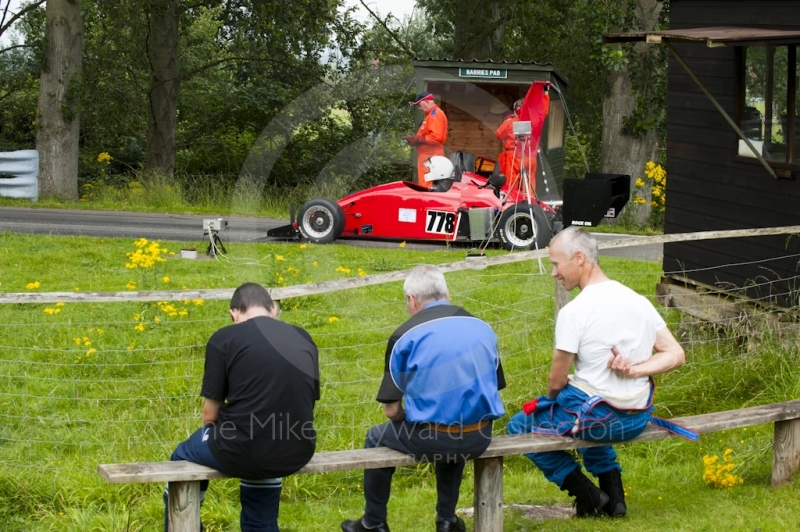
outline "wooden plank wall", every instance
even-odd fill
[[[793,225],[800,224],[800,180],[775,180],[760,166],[734,161],[738,137],[673,57],[670,57],[667,121],[667,200],[665,232],[670,233]],[[757,262],[800,253],[800,237],[774,237],[665,244],[664,253],[664,272],[681,274],[696,281],[714,285],[748,287],[750,297],[775,297],[784,304],[797,304],[795,292],[800,288],[792,278],[800,275],[797,257]],[[800,0],[673,0],[671,4],[671,28],[737,25],[800,28]],[[736,52],[734,47],[711,49],[702,44],[677,44],[676,49],[729,114],[735,118]],[[739,266],[726,266],[745,262],[754,264]]]
[[[453,152],[459,150],[470,152],[476,156],[482,156],[496,159],[502,149],[502,144],[495,136],[495,131],[510,112],[510,109],[498,114],[492,113],[490,107],[494,100],[493,95],[507,94],[511,104],[523,96],[528,87],[515,84],[475,84],[480,90],[470,90],[471,83],[458,83],[428,82],[428,90],[440,98],[440,105],[448,118],[449,128],[446,149]]]

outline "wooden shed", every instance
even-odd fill
[[[670,0],[670,30],[609,35],[605,42],[629,42],[642,41],[669,47],[667,118],[667,173],[665,233],[672,233],[800,225],[800,121],[798,117],[800,61],[800,0]],[[800,236],[768,236],[666,244],[664,250],[664,272],[668,278],[686,283],[726,288],[763,301],[796,307],[800,290]]]
[[[474,154],[478,158],[496,159],[502,150],[502,145],[495,135],[495,130],[512,110],[513,102],[524,97],[533,81],[550,81],[556,90],[551,90],[551,101],[550,112],[545,124],[540,143],[541,154],[546,157],[551,175],[546,176],[550,181],[550,195],[545,192],[545,185],[541,176],[542,164],[537,169],[537,187],[540,198],[554,197],[553,183],[557,183],[558,191],[562,191],[564,156],[565,113],[562,97],[567,91],[569,83],[551,63],[509,62],[442,60],[412,60],[418,92],[431,92],[448,118],[449,128],[445,149],[447,154],[460,150]],[[422,121],[423,115],[417,112],[417,125]]]

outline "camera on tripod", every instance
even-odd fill
[[[203,226],[204,234],[207,234],[209,232],[217,232],[221,231],[227,227],[228,221],[221,218],[217,218],[215,219],[203,219]]]

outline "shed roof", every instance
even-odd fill
[[[709,47],[717,47],[772,44],[800,44],[800,29],[775,29],[752,27],[719,26],[683,29],[675,29],[659,31],[635,31],[605,35],[603,39],[604,43],[643,42],[658,44],[665,40],[673,42],[691,42],[704,43]]]
[[[543,62],[515,60],[510,61],[506,60],[494,61],[490,59],[483,60],[474,58],[470,60],[442,58],[441,59],[431,58],[424,59],[418,58],[414,58],[411,65],[417,68],[425,68],[442,69],[466,67],[473,68],[479,67],[490,68],[498,68],[517,71],[527,71],[550,72],[561,82],[568,88],[571,84],[569,79],[562,74],[552,63],[547,62]]]

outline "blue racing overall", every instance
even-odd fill
[[[638,409],[618,409],[599,396],[592,396],[569,384],[561,391],[554,401],[546,396],[540,396],[533,412],[529,416],[523,411],[512,417],[507,427],[510,434],[520,434],[530,432],[560,436],[567,436],[592,442],[624,442],[641,434],[649,423],[695,442],[699,436],[693,431],[652,415],[654,409],[652,401],[656,385],[651,381],[651,390],[647,405]],[[579,466],[566,450],[526,454],[542,471],[547,479],[562,487],[566,477]],[[614,470],[622,471],[613,446],[606,445],[579,449],[586,469],[595,476]]]

